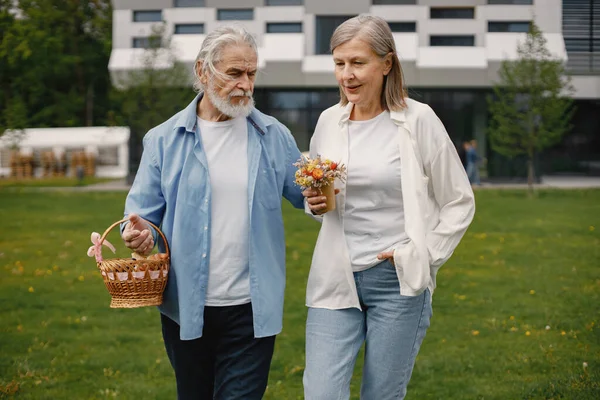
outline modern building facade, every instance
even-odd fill
[[[544,33],[549,50],[558,58],[565,60],[573,79],[577,109],[572,133],[566,137],[562,144],[549,152],[553,159],[542,159],[544,172],[569,171],[591,171],[600,158],[600,2],[595,0],[137,0],[113,0],[113,49],[109,67],[114,80],[126,81],[127,73],[140,67],[140,57],[148,43],[153,24],[164,23],[178,59],[191,68],[206,33],[223,24],[238,21],[257,37],[259,48],[259,74],[256,90],[257,106],[286,124],[295,136],[301,150],[306,150],[320,112],[340,100],[333,72],[334,65],[329,50],[329,40],[335,28],[346,19],[361,13],[377,15],[387,20],[393,32],[411,98],[430,104],[443,121],[455,143],[474,138],[479,140],[481,154],[489,160],[488,172],[493,176],[515,176],[524,174],[524,166],[493,153],[486,144],[487,111],[486,97],[490,92],[502,60],[516,58],[517,44],[524,38],[532,19]]]

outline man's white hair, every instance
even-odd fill
[[[255,39],[249,32],[239,25],[224,25],[214,30],[207,35],[203,42],[194,64],[194,82],[193,87],[196,92],[203,92],[205,88],[201,82],[197,67],[198,62],[202,62],[202,73],[209,73],[214,76],[226,81],[229,77],[215,68],[215,64],[219,62],[221,58],[223,49],[230,45],[248,45],[257,55],[257,45]]]

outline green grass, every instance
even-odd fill
[[[85,177],[80,184],[77,179],[72,177],[61,177],[39,178],[18,179],[12,178],[4,178],[0,177],[0,189],[5,188],[36,187],[64,187],[85,186],[93,184],[111,181],[114,179],[108,178]]]
[[[528,200],[524,191],[489,191],[478,191],[476,219],[450,262],[441,269],[433,302],[434,314],[409,386],[408,399],[600,399],[600,191],[541,191],[536,199]],[[86,256],[91,231],[102,231],[121,216],[125,193],[34,192],[0,191],[0,398],[35,399],[175,399],[174,377],[162,346],[158,312],[153,308],[126,310],[108,309],[109,297],[92,260]],[[288,250],[288,280],[283,333],[278,336],[266,399],[301,399],[304,358],[304,290],[318,224],[286,205],[285,210]],[[361,360],[352,383],[353,399],[358,399]],[[120,245],[116,231],[111,240]]]

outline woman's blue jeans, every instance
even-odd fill
[[[418,296],[401,296],[399,289],[399,284],[394,265],[388,260],[364,271],[353,273],[361,305],[362,311],[355,308],[335,310],[309,307],[306,328],[306,364],[303,381],[306,400],[344,400],[350,398],[350,383],[356,359],[362,344],[366,341],[361,391],[361,400],[387,400],[404,398],[418,351],[429,326],[432,314],[431,295],[428,289]]]

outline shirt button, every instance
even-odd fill
[[[205,253],[201,256],[204,258],[206,258],[206,253]]]
[[[208,204],[208,199],[205,199],[205,204]]]
[[[205,225],[204,230],[207,231],[208,227],[206,226]]]

